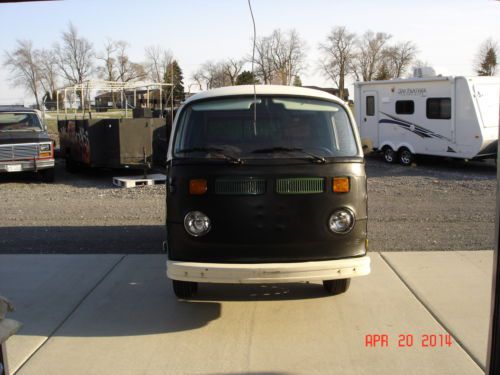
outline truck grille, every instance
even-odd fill
[[[279,194],[311,194],[322,193],[324,190],[324,178],[310,178],[305,177],[301,178],[280,178],[276,180],[276,192]]]
[[[259,179],[248,177],[250,178],[222,178],[216,179],[215,184],[215,193],[223,195],[259,195],[265,193],[266,183],[265,179]]]
[[[38,156],[38,144],[17,144],[13,145],[0,145],[0,160],[11,160],[28,159],[32,159]]]

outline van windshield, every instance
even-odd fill
[[[253,123],[254,105],[254,97],[236,97],[196,102],[185,107],[179,119],[175,140],[174,155],[180,158],[222,158],[232,160],[244,159],[283,158],[302,158],[306,157],[318,160],[329,157],[350,156],[357,156],[357,148],[350,120],[345,110],[339,105],[333,102],[307,98],[257,96],[256,107],[256,124]]]

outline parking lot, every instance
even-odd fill
[[[65,171],[63,160],[56,160],[56,183],[50,184],[38,183],[31,174],[0,175],[0,195],[2,203],[2,214],[0,218],[0,253],[160,253],[165,235],[165,187],[161,185],[129,189],[118,188],[112,185],[112,177],[125,173],[121,171],[89,171],[77,174],[70,174]],[[370,250],[377,251],[414,250],[466,250],[493,249],[493,242],[496,181],[496,165],[491,162],[468,162],[437,159],[420,159],[417,166],[407,167],[386,164],[378,156],[369,156],[367,160],[369,207],[369,232]]]

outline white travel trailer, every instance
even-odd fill
[[[363,82],[355,83],[355,114],[363,144],[370,149],[382,151],[386,161],[390,163],[398,161],[404,165],[410,165],[414,159],[415,155],[422,154],[467,159],[495,158],[497,153],[497,143],[499,131],[499,115],[500,77],[438,77],[432,77]]]

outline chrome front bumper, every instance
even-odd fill
[[[0,172],[12,172],[35,171],[45,169],[54,168],[55,164],[55,159],[44,159],[42,160],[29,160],[7,161],[0,161]]]
[[[317,281],[350,278],[370,274],[370,256],[351,258],[336,260],[287,263],[236,264],[187,262],[167,260],[167,277],[174,280],[213,283],[240,283],[244,284],[301,282],[310,281]]]

